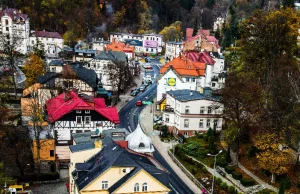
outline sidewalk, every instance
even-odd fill
[[[176,165],[168,154],[168,149],[170,148],[170,144],[161,142],[159,136],[158,138],[158,134],[153,131],[153,115],[150,111],[152,106],[148,106],[142,110],[140,117],[140,122],[143,129],[145,129],[145,132],[152,140],[153,145],[157,148],[159,148],[158,150],[159,152],[166,161],[176,173],[183,181],[193,192],[197,194],[201,194],[202,193],[200,189],[182,172],[180,168]]]

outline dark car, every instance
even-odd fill
[[[139,91],[144,91],[146,89],[145,85],[141,85],[139,89],[141,90]]]
[[[138,91],[137,90],[133,90],[130,95],[132,96],[136,96],[138,93]]]

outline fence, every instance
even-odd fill
[[[178,167],[185,173],[188,178],[196,184],[196,186],[202,189],[206,189],[205,190],[207,194],[211,194],[208,189],[207,189],[192,175],[180,162],[170,151],[169,149],[168,152],[169,155]]]

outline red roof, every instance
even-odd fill
[[[190,51],[186,51],[184,54],[186,57],[195,62],[201,62],[203,63],[212,65],[216,63],[215,62],[211,56],[206,52]]]
[[[212,42],[218,42],[218,40],[213,36],[206,36],[207,41]]]
[[[7,9],[3,10],[0,12],[1,16],[7,15],[8,16],[14,21],[20,20],[19,21],[22,19],[24,21],[26,21],[28,19],[28,15],[26,14],[24,14],[19,10],[11,8],[5,8]]]
[[[79,97],[77,93],[71,90],[68,94],[64,93],[63,93],[58,96],[47,101],[46,104],[48,115],[49,122],[52,123],[74,110],[94,110],[107,119],[116,124],[120,123],[119,116],[116,108],[114,107],[106,107],[105,103],[103,98],[93,98],[92,101],[86,101]],[[65,95],[67,95],[67,100],[65,100]]]
[[[199,29],[197,34],[200,35],[205,36],[209,36],[210,35],[210,31],[208,30]]]
[[[196,77],[205,75],[205,71],[206,65],[205,63],[197,62],[193,61],[182,55],[181,55],[163,66],[160,70],[161,75],[162,74],[166,72],[169,68],[173,68],[179,75],[184,76],[194,76]]]
[[[193,28],[186,28],[186,35],[187,39],[191,38],[193,34]]]
[[[41,31],[35,31],[34,33],[36,37],[39,37],[52,38],[62,39],[62,37],[59,33],[55,32]]]

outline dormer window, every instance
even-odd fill
[[[81,112],[81,110],[75,110],[77,111],[75,112],[80,114]]]
[[[90,110],[85,110],[86,115],[87,114],[90,114]]]
[[[141,142],[139,145],[139,148],[145,148],[145,144]]]

